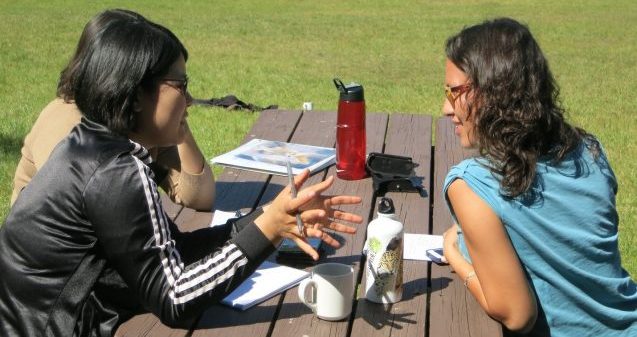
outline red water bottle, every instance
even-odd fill
[[[333,80],[340,93],[337,116],[336,147],[336,161],[337,177],[346,180],[356,180],[366,177],[365,163],[366,155],[365,108],[364,93],[362,85],[354,83],[345,85],[338,79]]]

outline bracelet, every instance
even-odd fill
[[[464,280],[464,286],[467,287],[468,287],[468,283],[470,280],[471,279],[476,277],[475,271],[473,269],[472,271],[468,273]]]

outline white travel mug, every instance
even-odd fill
[[[325,320],[334,321],[343,319],[349,316],[352,310],[354,290],[355,286],[354,281],[354,268],[348,265],[337,263],[326,263],[318,265],[314,268],[310,277],[303,280],[300,284],[298,290],[300,300],[311,309],[320,318]],[[309,301],[306,292],[308,288],[311,290],[311,298]]]

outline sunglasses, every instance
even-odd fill
[[[446,97],[449,101],[452,107],[455,109],[455,102],[462,94],[467,92],[471,89],[471,85],[469,84],[462,84],[457,86],[451,87],[449,85],[445,85],[445,93]]]
[[[166,84],[178,90],[182,95],[186,96],[188,88],[188,77],[186,76],[185,78],[181,79],[165,78],[160,81],[165,82],[166,82]],[[177,85],[173,84],[175,83],[171,83],[169,82],[173,82],[180,83]]]

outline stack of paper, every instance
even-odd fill
[[[273,296],[296,285],[302,280],[310,275],[310,273],[302,270],[280,265],[267,261],[265,261],[254,273],[225,298],[221,302],[240,310],[245,310],[272,297]]]

